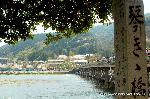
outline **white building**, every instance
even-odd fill
[[[73,63],[78,64],[85,64],[89,62],[86,60],[72,60]]]
[[[69,58],[65,55],[59,55],[57,59],[64,60],[68,59]]]
[[[86,57],[86,55],[73,55],[75,56],[70,56],[69,59],[72,60],[84,60]]]

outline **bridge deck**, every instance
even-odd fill
[[[93,64],[86,66],[82,66],[78,68],[114,68],[116,66],[114,65],[91,65]],[[147,71],[150,72],[150,64],[147,64]]]

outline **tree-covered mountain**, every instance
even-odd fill
[[[25,41],[21,41],[19,42],[15,45],[5,45],[1,47],[0,48],[0,57],[6,57],[19,60],[27,60],[31,61],[36,60],[46,60],[49,58],[56,58],[58,55],[63,54],[67,55],[80,54],[96,54],[107,57],[112,56],[114,47],[113,45],[114,37],[113,30],[114,32],[113,24],[109,25],[101,25],[95,26],[92,28],[86,33],[79,34],[74,36],[70,38],[65,38],[60,40],[56,42],[52,42],[48,45],[45,45],[44,42],[45,38],[46,40],[46,35],[41,33],[42,34],[37,34],[35,35],[33,40],[31,39],[29,39]],[[150,14],[146,14],[148,15],[145,15],[145,30],[147,37],[147,47],[150,47]]]
[[[150,48],[150,13],[146,13],[148,14],[145,14],[145,27],[146,37],[147,47]]]
[[[37,60],[46,60],[49,58],[56,58],[58,55],[63,54],[67,55],[72,54],[100,54],[106,56],[111,56],[113,47],[113,26],[111,25],[105,26],[107,25],[99,25],[90,29],[88,33],[79,34],[70,38],[66,38],[62,39],[57,42],[53,42],[48,45],[46,45],[45,46],[44,41],[46,38],[45,34],[37,34],[35,35],[33,40],[31,39],[25,41],[21,41],[19,42],[15,45],[5,45],[1,47],[0,48],[0,56],[3,57],[15,58],[19,60],[31,60],[29,61]]]

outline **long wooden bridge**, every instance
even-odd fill
[[[103,64],[93,63],[91,64],[85,64],[78,67],[77,69],[93,69],[97,70],[98,68],[102,70],[104,69],[109,70],[114,70],[115,66],[116,65],[105,64],[101,65]],[[150,72],[150,64],[147,64],[147,72]]]
[[[114,81],[115,83],[114,77],[114,73],[115,65],[111,65],[107,64],[101,65],[97,63],[92,63],[94,64],[88,64],[82,65],[76,69],[73,70],[74,73],[83,77],[88,78],[92,78],[97,80],[101,80],[99,81],[103,82],[104,86],[111,87],[109,86],[114,87]],[[148,64],[147,67],[147,71],[149,74],[150,70],[150,64]]]

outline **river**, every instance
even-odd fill
[[[103,91],[99,89],[95,88],[91,81],[86,80],[77,75],[69,74],[61,74],[57,75],[0,75],[0,99],[113,99],[113,97],[111,96],[100,94],[100,92],[102,93]]]

